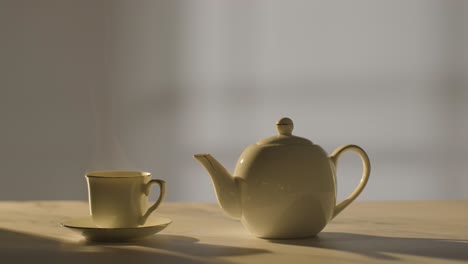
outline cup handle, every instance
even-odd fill
[[[336,169],[337,165],[337,160],[341,154],[347,151],[354,151],[358,153],[362,161],[363,167],[363,171],[360,183],[354,191],[350,195],[350,196],[337,205],[335,206],[332,218],[336,217],[339,213],[356,199],[362,191],[366,185],[368,181],[370,173],[370,162],[367,154],[363,149],[356,145],[344,145],[337,148],[329,157]]]
[[[146,184],[145,188],[145,193],[148,195],[153,184],[158,184],[160,188],[160,193],[159,197],[155,203],[150,207],[147,210],[145,214],[141,217],[140,221],[140,225],[143,225],[146,221],[150,214],[157,209],[162,201],[164,200],[166,192],[165,189],[166,182],[164,180],[156,179],[152,179]]]

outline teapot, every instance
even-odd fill
[[[239,158],[232,176],[220,163],[209,154],[199,154],[193,155],[206,169],[211,176],[218,202],[227,215],[240,220],[244,227],[257,237],[269,239],[280,239],[301,238],[315,236],[335,217],[345,208],[358,197],[368,182],[370,171],[370,161],[365,151],[357,145],[344,145],[336,149],[329,157],[324,149],[307,139],[293,135],[293,121],[289,118],[281,118],[276,124],[278,134],[264,139],[247,147]],[[360,156],[363,166],[363,171],[360,183],[350,196],[336,205],[336,171],[338,158],[346,151],[355,151]]]

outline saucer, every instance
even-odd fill
[[[154,234],[164,229],[172,222],[170,219],[153,216],[149,217],[144,225],[136,226],[138,227],[118,228],[104,228],[96,226],[93,221],[91,216],[81,218],[73,219],[62,222],[62,226],[66,227],[84,236],[87,240],[96,241],[104,241],[113,242],[134,240],[146,237]]]

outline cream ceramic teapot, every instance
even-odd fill
[[[282,118],[276,123],[278,134],[262,140],[246,148],[239,159],[232,176],[222,165],[209,154],[198,154],[194,156],[208,171],[211,176],[219,204],[228,215],[240,220],[245,227],[257,237],[275,239],[312,237],[320,232],[327,224],[331,220],[352,202],[363,190],[368,180],[370,172],[370,163],[367,155],[363,149],[355,145],[345,145],[338,148],[329,156],[321,147],[304,138],[292,135],[293,123],[290,118]],[[352,150],[358,153],[363,163],[363,171],[360,183],[354,192],[347,199],[336,205],[336,179],[335,175],[338,158],[344,151]]]

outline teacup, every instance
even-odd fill
[[[87,173],[86,177],[88,185],[89,203],[91,215],[94,222],[98,227],[109,228],[135,227],[144,224],[150,214],[156,210],[165,197],[165,181],[157,179],[151,179],[151,173],[138,171],[97,171]],[[158,184],[160,188],[160,192],[159,197],[154,204],[148,207],[148,198],[152,184]]]

